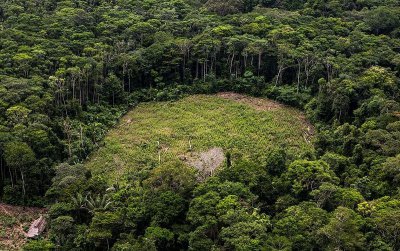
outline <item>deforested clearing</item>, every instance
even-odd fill
[[[42,208],[15,206],[0,203],[0,250],[21,250],[21,247],[26,243],[27,239],[27,231],[32,222],[40,216],[46,212],[46,210]]]
[[[265,99],[255,98],[233,93],[225,93],[216,95],[193,95],[174,102],[160,102],[142,103],[123,117],[118,125],[108,133],[102,147],[91,155],[86,165],[94,174],[103,176],[110,182],[118,182],[125,174],[143,169],[153,169],[161,165],[179,161],[193,167],[190,163],[196,162],[196,157],[213,149],[222,149],[225,155],[229,152],[233,161],[240,159],[249,159],[259,163],[264,163],[265,154],[269,149],[279,146],[286,149],[289,156],[293,159],[313,150],[312,141],[313,128],[307,121],[303,113],[296,109]]]

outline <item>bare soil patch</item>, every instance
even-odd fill
[[[46,209],[42,208],[28,207],[14,206],[2,203],[0,203],[0,250],[21,250],[22,246],[26,243],[27,239],[25,230],[29,230],[28,229],[31,223],[42,215],[46,213]]]
[[[205,179],[210,176],[212,176],[215,170],[222,165],[225,159],[225,156],[222,148],[219,148],[215,147],[208,150],[208,151],[197,153],[193,153],[188,157],[184,157],[183,159],[191,166],[199,170],[199,179],[200,181]]]

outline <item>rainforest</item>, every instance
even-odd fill
[[[0,250],[122,250],[269,250],[343,250],[400,250],[400,0],[0,0]]]

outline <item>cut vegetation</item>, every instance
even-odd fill
[[[175,102],[143,103],[124,116],[117,127],[110,131],[105,140],[104,146],[94,153],[86,164],[95,174],[106,177],[110,182],[119,182],[123,174],[139,170],[152,169],[160,165],[181,161],[199,170],[202,176],[211,175],[214,170],[224,162],[225,156],[229,151],[233,162],[238,159],[249,159],[263,164],[266,153],[270,149],[276,147],[284,147],[292,158],[299,157],[306,152],[313,151],[311,140],[313,131],[312,127],[304,118],[303,113],[298,110],[266,99],[254,98],[232,93],[222,93],[217,95],[198,95],[187,97]]]
[[[12,206],[0,203],[0,250],[20,250],[22,246],[26,243],[27,239],[27,233],[32,222],[44,214],[46,210],[41,208]]]

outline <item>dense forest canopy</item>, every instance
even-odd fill
[[[37,206],[50,205],[48,238],[28,243],[26,250],[42,250],[56,248],[60,250],[290,250],[400,250],[400,120],[400,0],[40,0],[2,0],[0,4],[0,198],[4,203]],[[126,185],[110,184],[90,172],[82,163],[100,145],[105,134],[127,110],[140,102],[175,100],[185,95],[229,91],[271,98],[304,110],[316,129],[315,151],[298,160],[288,157],[283,145],[265,153],[265,163],[249,160],[230,159],[217,174],[203,182],[198,183],[192,170],[180,165],[160,166],[154,169],[128,175]]]

